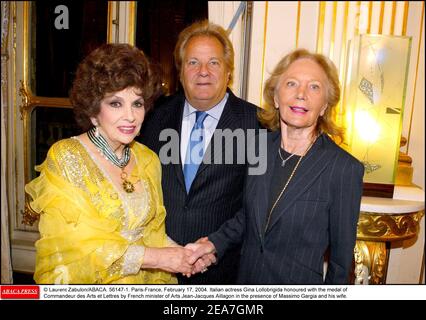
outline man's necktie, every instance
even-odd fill
[[[196,111],[196,120],[191,132],[187,148],[184,169],[185,184],[188,194],[193,181],[197,172],[199,166],[202,161],[204,153],[204,127],[203,123],[208,114],[205,112],[200,111]]]

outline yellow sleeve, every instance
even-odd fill
[[[144,238],[144,244],[148,247],[164,247],[170,245],[166,235],[165,226],[166,210],[163,203],[163,196],[161,182],[161,164],[157,155],[152,151],[144,146],[143,156],[147,161],[142,165],[144,166],[143,170],[150,180],[152,187],[152,194],[153,202],[156,207],[155,216],[145,231]]]
[[[70,183],[60,173],[67,164],[59,155],[61,148],[53,146],[50,151],[44,163],[39,167],[41,175],[26,185],[25,190],[33,199],[30,203],[32,209],[40,214],[39,230],[41,237],[36,243],[36,267],[34,278],[36,282],[49,284],[56,283],[66,284],[73,283],[89,284],[94,283],[107,283],[119,279],[122,275],[122,270],[119,264],[129,245],[128,241],[120,235],[120,225],[117,220],[110,219],[96,209],[92,202],[88,193]]]

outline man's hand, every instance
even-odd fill
[[[195,243],[190,243],[185,246],[186,249],[192,250],[192,255],[189,257],[188,262],[193,265],[192,274],[201,273],[205,272],[210,265],[216,263],[216,257],[214,253],[216,252],[215,248],[213,244],[207,237],[199,238]]]

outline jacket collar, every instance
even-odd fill
[[[301,161],[290,183],[272,212],[270,222],[266,233],[268,233],[282,216],[308,189],[312,184],[327,167],[331,162],[336,152],[336,148],[330,148],[333,143],[329,137],[325,134],[321,134],[317,139],[311,148]],[[267,172],[262,176],[260,186],[261,190],[257,191],[263,194],[261,200],[262,205],[258,207],[260,211],[256,213],[258,227],[260,234],[265,233],[264,226],[264,222],[262,219],[269,215],[269,208],[270,182],[272,177],[276,159],[276,155],[281,139],[280,131],[271,133],[271,140],[268,140],[268,165]]]

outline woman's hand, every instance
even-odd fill
[[[141,268],[148,269],[160,269],[168,272],[175,273],[191,274],[193,267],[188,261],[191,255],[192,255],[192,251],[183,247],[178,246],[176,247],[154,248],[146,248],[145,252],[144,261]]]

